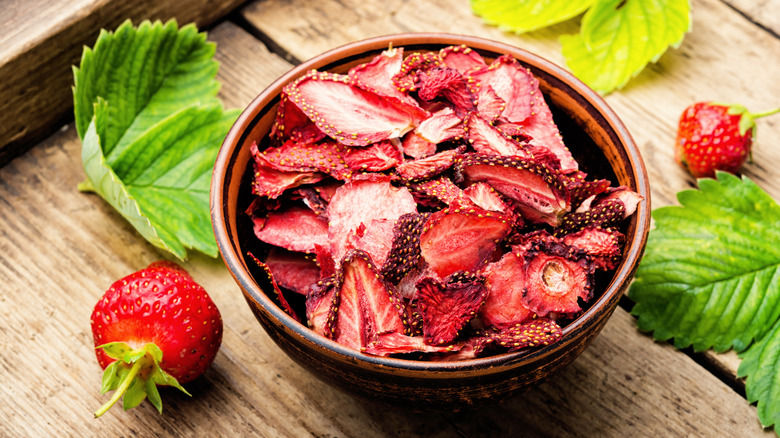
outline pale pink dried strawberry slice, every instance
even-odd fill
[[[379,172],[393,168],[403,161],[402,151],[389,140],[384,140],[368,146],[362,147],[350,147],[346,154],[345,159],[347,166],[354,171],[362,171]]]
[[[388,219],[374,219],[367,225],[363,224],[349,237],[347,245],[348,249],[360,249],[366,252],[377,266],[382,266],[385,262],[391,249],[396,221]]]
[[[355,232],[361,224],[367,224],[376,219],[385,219],[395,221],[404,214],[417,211],[417,205],[408,189],[404,187],[394,187],[390,183],[392,177],[380,174],[363,174],[355,177],[337,189],[328,206],[328,217],[330,222],[328,228],[328,236],[332,256],[336,260],[340,260],[346,252],[349,235]]]
[[[351,148],[329,139],[314,143],[302,143],[290,140],[277,147],[270,147],[259,153],[269,165],[280,171],[295,172],[317,171],[327,173],[340,180],[345,180],[351,177],[351,170],[346,166],[345,157]]]
[[[448,106],[435,112],[428,118],[421,122],[414,132],[424,139],[435,144],[441,143],[446,141],[462,139],[466,132],[462,117],[457,115],[453,109]]]
[[[315,252],[315,245],[328,245],[328,223],[307,207],[296,205],[292,205],[286,208],[270,212],[265,216],[252,216],[254,233],[260,240],[266,243],[293,251],[306,252]]]
[[[462,205],[471,206],[472,204],[461,189],[456,185],[446,176],[441,176],[434,179],[417,182],[408,182],[407,185],[418,203],[429,206],[437,206],[437,203],[442,203],[446,205],[451,205],[455,203]]]
[[[453,341],[468,322],[475,317],[480,307],[484,302],[487,296],[487,290],[482,282],[478,281],[470,282],[444,283],[429,277],[423,279],[417,283],[418,293],[417,307],[422,317],[423,323],[423,335],[426,343],[430,345],[438,345],[447,344]]]
[[[364,146],[383,140],[399,137],[419,124],[424,117],[424,112],[396,99],[385,97],[371,91],[363,89],[351,84],[348,76],[329,73],[312,71],[308,74],[287,85],[284,90],[289,95],[289,99],[315,123],[319,129],[340,143],[350,146]]]
[[[506,108],[506,103],[493,89],[489,84],[479,88],[476,97],[477,101],[476,105],[477,109],[476,113],[481,117],[491,123],[495,122],[500,116]],[[525,137],[524,133],[522,136]]]
[[[462,207],[454,202],[449,208],[433,213],[427,221],[421,235],[421,255],[428,264],[431,270],[442,278],[460,270],[472,271],[478,268],[488,257],[492,255],[497,245],[511,230],[512,226],[505,216],[497,213],[470,206]]]
[[[557,173],[541,162],[533,159],[510,156],[501,157],[467,154],[456,159],[455,170],[464,177],[467,183],[484,181],[505,196],[513,200],[521,211],[524,219],[539,223],[546,223],[554,227],[559,225],[563,215],[570,210],[569,194]]]
[[[620,261],[622,252],[621,247],[624,239],[624,235],[618,231],[610,228],[604,229],[597,227],[589,226],[577,232],[563,236],[563,243],[583,250],[590,255],[596,269],[607,270],[614,269]]]
[[[593,267],[588,257],[582,251],[560,243],[536,243],[525,254],[525,279],[526,285],[523,292],[522,301],[530,310],[541,316],[545,316],[551,313],[572,314],[581,310],[578,300],[588,301],[592,295],[592,279]]]
[[[546,318],[540,318],[530,321],[516,324],[505,328],[499,331],[490,333],[496,344],[506,348],[511,352],[520,350],[524,348],[550,345],[558,341],[563,336],[562,328],[553,320]]]
[[[483,182],[478,182],[466,187],[463,191],[464,195],[476,205],[486,210],[511,214],[510,208],[504,201],[499,193],[492,187],[488,184]]]
[[[467,135],[467,139],[476,152],[484,155],[497,156],[515,156],[527,158],[533,158],[533,156],[527,149],[526,145],[503,133],[501,130],[490,124],[478,114],[473,113],[466,119]]]
[[[396,221],[392,230],[392,242],[384,260],[376,263],[382,266],[381,273],[386,280],[394,284],[399,283],[412,269],[418,265],[420,258],[420,235],[427,216],[417,213],[408,213],[403,215]]]
[[[384,356],[414,353],[448,353],[455,350],[458,347],[454,345],[438,346],[430,345],[425,342],[423,337],[417,336],[409,336],[398,332],[379,334],[375,341],[369,344],[365,350],[366,353],[378,356]]]
[[[464,45],[454,45],[443,48],[439,52],[439,56],[445,65],[458,71],[463,74],[472,69],[487,66],[481,55],[471,48]]]
[[[288,140],[292,140],[303,143],[310,143],[318,141],[326,136],[297,106],[290,101],[286,93],[282,92],[280,95],[280,102],[278,106],[275,120],[270,133],[271,138],[277,139],[281,144]]]
[[[402,316],[402,301],[386,282],[382,280],[367,254],[359,250],[354,250],[349,252],[341,262],[341,284],[336,296],[337,306],[334,340],[343,345],[362,351],[369,343],[374,342],[379,334],[396,332],[404,333],[407,328]]]
[[[404,50],[401,46],[396,48],[391,48],[374,57],[370,62],[364,63],[350,69],[348,75],[353,84],[359,87],[387,97],[392,97],[410,105],[418,106],[415,100],[409,95],[398,90],[392,80],[394,76],[400,72],[403,61],[403,54]]]
[[[305,184],[313,184],[323,179],[325,175],[318,172],[300,172],[296,171],[290,172],[278,170],[259,153],[256,143],[252,143],[250,150],[254,159],[253,163],[254,173],[252,183],[252,190],[254,194],[263,197],[274,199],[280,196],[285,190]]]
[[[405,134],[402,140],[402,149],[404,154],[415,159],[424,158],[435,154],[437,149],[436,143],[427,140],[413,131]]]
[[[396,167],[395,172],[401,179],[411,182],[428,179],[432,178],[446,171],[452,167],[455,158],[462,149],[456,149],[446,150],[427,157],[403,162]]]
[[[281,289],[279,287],[270,268],[264,263],[258,259],[250,252],[246,255],[262,270],[263,274],[270,283],[275,293],[280,306],[285,312],[299,322],[301,321],[300,318],[290,305]]]
[[[337,314],[338,297],[337,293],[341,284],[341,279],[337,274],[329,277],[321,279],[311,286],[307,294],[305,305],[307,322],[310,329],[319,334],[332,339],[334,336],[335,323]]]
[[[320,280],[320,270],[312,256],[303,253],[287,251],[273,246],[269,251],[265,263],[271,270],[278,285],[299,294],[306,295],[308,288],[313,284]]]
[[[505,254],[499,261],[487,265],[482,272],[485,278],[485,284],[489,292],[487,299],[479,312],[479,316],[485,326],[491,326],[502,328],[529,320],[534,314],[522,301],[523,291],[525,287],[525,261],[515,254],[511,252]]]

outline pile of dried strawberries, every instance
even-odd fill
[[[345,74],[312,71],[284,87],[273,128],[261,147],[252,144],[254,200],[248,210],[256,236],[271,249],[255,262],[268,274],[281,306],[316,332],[356,350],[375,355],[396,355],[433,360],[458,360],[549,344],[561,337],[561,324],[577,316],[593,295],[594,272],[614,269],[621,257],[623,235],[614,227],[634,212],[642,197],[625,187],[611,187],[608,180],[587,178],[564,143],[534,76],[513,57],[502,55],[489,64],[475,51],[463,46],[450,46],[439,52],[403,54],[403,48],[391,48]],[[305,320],[288,305],[293,293],[305,296]]]

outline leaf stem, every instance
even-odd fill
[[[774,114],[780,112],[780,107],[771,110],[758,113],[751,113],[751,115],[754,119]]]
[[[141,369],[149,365],[149,360],[145,356],[140,358],[135,362],[133,364],[130,371],[120,385],[115,391],[110,400],[95,412],[95,418],[98,418],[114,405],[125,393]]]

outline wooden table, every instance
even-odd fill
[[[195,255],[184,266],[207,289],[222,312],[225,328],[223,345],[210,371],[187,387],[193,398],[163,390],[164,412],[160,416],[148,402],[126,413],[116,407],[97,421],[91,415],[107,398],[98,394],[101,372],[94,355],[88,317],[96,300],[114,280],[165,256],[145,241],[99,197],[78,192],[75,186],[84,179],[80,158],[80,145],[70,114],[70,64],[77,61],[83,44],[91,45],[100,26],[113,28],[125,17],[178,17],[181,23],[197,19],[208,27],[209,38],[218,44],[220,95],[228,107],[241,107],[297,62],[355,39],[398,32],[433,31],[473,34],[515,44],[564,65],[557,36],[578,31],[576,20],[522,36],[504,33],[472,15],[468,0],[275,0],[198,2],[186,11],[165,0],[139,2],[138,8],[121,1],[4,1],[0,7],[0,80],[3,100],[34,101],[36,105],[3,108],[0,125],[20,124],[31,129],[0,130],[0,156],[6,156],[0,179],[0,436],[226,435],[263,436],[620,436],[773,436],[759,425],[755,408],[744,399],[744,382],[735,376],[739,360],[733,352],[720,355],[677,350],[638,331],[625,301],[587,352],[552,380],[506,402],[466,412],[422,414],[357,400],[319,381],[283,354],[258,325],[221,260]],[[694,180],[674,164],[672,150],[677,118],[684,107],[698,100],[737,101],[756,111],[780,105],[780,0],[692,0],[692,29],[679,49],[672,49],[621,90],[605,98],[627,125],[642,152],[650,175],[653,207],[673,204],[676,191],[694,186]],[[780,200],[780,147],[780,117],[760,120],[753,162],[743,172]],[[45,59],[51,80],[20,86],[11,79],[9,63],[33,76]]]

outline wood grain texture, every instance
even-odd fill
[[[725,3],[731,5],[735,10],[744,15],[749,19],[775,36],[780,35],[780,3],[770,0],[726,0]]]
[[[717,0],[693,0],[692,5],[692,28],[679,48],[668,50],[657,63],[650,65],[623,89],[606,96],[606,100],[624,122],[641,150],[650,177],[653,207],[676,204],[676,192],[696,186],[694,179],[674,163],[673,152],[677,121],[684,108],[697,101],[706,100],[741,103],[752,111],[761,111],[778,106],[780,64],[768,60],[780,60],[780,40],[769,33],[758,29],[752,21],[734,11],[729,5]],[[362,38],[399,32],[426,31],[471,34],[509,43],[533,52],[559,65],[566,65],[557,39],[560,35],[578,32],[578,19],[522,35],[513,35],[484,24],[472,14],[468,2],[452,2],[445,0],[403,1],[344,0],[337,2],[321,2],[315,7],[303,7],[309,3],[304,0],[264,0],[255,2],[242,9],[243,17],[260,31],[279,42],[282,49],[297,59],[307,59],[322,51]],[[780,180],[772,163],[780,163],[780,148],[773,147],[780,133],[780,117],[760,119],[753,155],[754,162],[743,167],[744,174],[755,181],[775,199],[780,199]],[[736,380],[736,371],[739,361],[734,354],[720,355],[706,353],[714,367],[722,369]],[[764,5],[763,10],[776,6]]]
[[[22,151],[50,134],[72,118],[72,97],[71,88],[73,81],[71,67],[79,62],[84,45],[92,46],[101,28],[113,30],[127,18],[137,23],[144,19],[165,20],[176,18],[180,24],[194,22],[201,27],[214,22],[246,0],[199,0],[182,2],[166,0],[77,0],[73,1],[59,0],[50,1],[40,0],[9,0],[0,4],[0,69],[0,114],[4,115],[0,127],[0,166]]]

